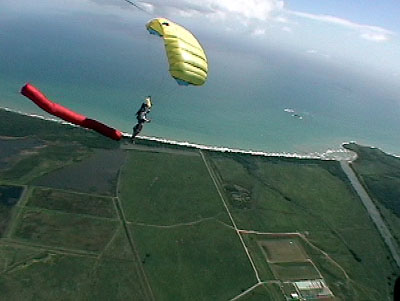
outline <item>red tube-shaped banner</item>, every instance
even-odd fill
[[[55,103],[50,100],[38,89],[31,84],[27,83],[21,90],[21,94],[25,96],[34,102],[38,106],[45,111],[64,120],[69,122],[95,131],[114,140],[119,140],[122,138],[122,134],[120,131],[110,127],[96,120],[90,119],[83,115],[77,113],[59,104]]]

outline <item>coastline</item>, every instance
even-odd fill
[[[146,136],[138,136],[139,139],[167,144],[193,148],[220,152],[225,152],[243,154],[248,154],[256,156],[273,157],[295,158],[302,159],[317,159],[324,160],[347,161],[352,161],[356,159],[356,154],[342,146],[348,143],[357,143],[354,141],[346,142],[342,142],[338,149],[328,149],[324,152],[312,152],[303,154],[287,152],[269,152],[254,150],[249,150],[219,146],[205,145],[187,141],[182,141],[172,140],[160,137]],[[40,119],[59,123],[76,127],[80,127],[71,123],[55,118],[46,117],[36,114],[30,114],[17,110],[12,109],[5,107],[0,107],[0,109],[22,115]],[[123,132],[123,136],[127,138],[130,134]],[[399,156],[389,154],[396,157]]]

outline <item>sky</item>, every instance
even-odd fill
[[[361,72],[370,71],[383,75],[389,81],[397,82],[400,78],[400,2],[396,0],[367,1],[363,0],[328,0],[320,1],[298,0],[158,0],[133,1],[144,11],[135,8],[123,0],[70,0],[67,5],[61,0],[18,1],[0,0],[0,10],[2,5],[13,7],[17,10],[28,5],[32,13],[48,9],[53,12],[65,8],[72,11],[76,7],[78,14],[98,12],[111,20],[114,15],[114,23],[121,23],[121,16],[128,22],[134,16],[145,18],[160,16],[171,18],[199,34],[202,39],[225,39],[228,44],[232,37],[240,42],[229,46],[241,48],[246,51],[245,47],[262,52],[264,47],[273,47],[281,50],[304,54],[331,63],[349,67],[360,68]],[[106,6],[107,14],[103,13]]]
[[[376,138],[384,137],[388,142],[398,136],[398,124],[400,109],[400,25],[398,19],[400,8],[396,1],[325,0],[321,1],[288,0],[144,0],[135,2],[139,10],[123,0],[0,0],[0,80],[0,98],[9,100],[6,104],[29,105],[16,98],[19,86],[26,81],[34,81],[47,92],[77,111],[102,117],[104,121],[130,130],[132,99],[140,98],[150,92],[159,94],[154,97],[172,98],[175,102],[163,102],[152,114],[157,115],[146,133],[218,145],[221,135],[210,134],[217,125],[224,132],[229,129],[236,134],[223,144],[230,146],[235,139],[261,150],[260,138],[270,134],[266,129],[275,129],[279,134],[265,141],[284,141],[286,146],[294,145],[300,130],[309,136],[297,140],[313,137],[332,139],[327,121],[340,130],[336,143],[353,136],[347,134],[351,128],[365,138],[375,130],[373,139],[368,138],[375,145]],[[174,81],[163,80],[168,74],[164,50],[145,30],[147,20],[160,16],[168,18],[192,31],[203,45],[209,58],[209,81],[199,89],[171,90],[170,95],[155,91],[160,83],[160,90],[177,89]],[[305,128],[298,128],[298,121],[291,120],[286,127],[286,114],[279,120],[274,119],[283,109],[292,107],[315,115],[320,125],[302,123]],[[110,105],[110,101],[120,98],[119,107]],[[207,113],[208,119],[204,120],[204,114],[210,107],[214,109]],[[180,111],[176,110],[176,103],[182,104]],[[229,108],[231,114],[220,114]],[[178,137],[180,129],[187,130]],[[153,81],[156,75],[161,81]]]
[[[207,29],[209,33],[225,33],[230,39],[233,35],[245,41],[245,45],[255,45],[261,49],[265,46],[271,46],[284,50],[307,54],[316,58],[345,66],[351,66],[383,74],[387,80],[399,81],[400,77],[400,41],[399,37],[400,29],[400,2],[395,0],[366,1],[362,0],[331,0],[317,1],[295,0],[205,0],[201,1],[191,0],[150,0],[135,2],[153,15],[166,15],[172,18],[177,18],[183,23],[195,28],[199,26]],[[111,3],[106,0],[97,0],[98,3]]]

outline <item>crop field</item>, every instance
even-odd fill
[[[11,218],[14,206],[16,205],[23,191],[23,187],[19,186],[0,185],[0,237],[2,237],[8,227],[8,224]]]
[[[44,211],[30,208],[24,208],[20,216],[15,229],[11,236],[15,239],[27,241],[36,244],[50,246],[56,246],[73,249],[80,249],[95,252],[102,250],[113,235],[118,225],[118,221],[108,220],[68,214],[57,212]]]
[[[64,189],[82,192],[109,195],[114,196],[115,194],[118,172],[122,165],[125,159],[125,154],[120,150],[95,150],[94,153],[87,157],[76,161],[69,165],[51,172],[37,179],[32,183],[36,185]]]
[[[279,285],[276,283],[267,283],[260,285],[255,288],[243,296],[236,300],[243,301],[263,301],[267,300],[280,301],[286,301],[286,299],[283,295]]]
[[[327,280],[328,285],[336,296],[369,296],[376,299],[381,299],[388,295],[393,284],[393,275],[397,270],[387,249],[360,201],[344,179],[343,174],[337,162],[323,162],[319,163],[314,160],[293,160],[287,159],[254,157],[246,155],[218,154],[209,152],[208,158],[218,179],[220,186],[225,188],[224,193],[229,205],[230,210],[239,228],[245,230],[250,230],[260,233],[304,233],[308,239],[307,251],[316,266]],[[257,242],[263,235],[244,235],[251,254],[264,281],[274,279],[260,248]],[[225,189],[237,185],[249,195],[247,206],[237,206],[231,189]],[[349,284],[343,270],[357,285]],[[323,252],[327,252],[329,257],[325,256]]]
[[[69,254],[17,245],[7,246],[0,244],[0,263],[6,263],[1,266],[0,286],[1,290],[0,295],[3,300],[29,300],[33,299],[44,300],[126,300],[134,299],[141,300],[149,299],[146,289],[142,287],[141,278],[137,273],[137,268],[134,261],[110,259],[106,257],[97,258],[84,255]]]
[[[144,269],[149,278],[155,294],[156,300],[204,300],[209,299],[228,300],[239,294],[256,283],[255,277],[248,260],[237,236],[233,230],[216,221],[206,221],[194,225],[180,226],[165,228],[160,228],[149,226],[131,226],[134,238],[138,246]]]
[[[112,199],[113,198],[87,194],[76,193],[68,191],[36,187],[32,191],[26,206],[60,211],[68,213],[84,214],[109,218],[117,218],[117,213]]]
[[[90,151],[87,148],[80,145],[72,144],[65,142],[57,142],[49,144],[44,147],[40,147],[32,151],[23,153],[9,163],[6,169],[0,171],[0,177],[3,183],[20,184],[30,184],[38,178],[48,173],[71,164],[75,161],[83,159],[90,155]]]
[[[350,143],[345,145],[345,147],[357,153],[358,157],[351,165],[352,169],[356,172],[359,179],[362,184],[379,209],[398,244],[400,244],[400,163],[400,158],[391,156],[378,149],[358,145]]]
[[[206,218],[215,218],[227,221],[227,215],[213,183],[200,156],[188,156],[179,154],[130,151],[128,161],[121,173],[121,183],[120,187],[121,199],[127,221],[160,225],[169,225],[192,222]]]
[[[272,263],[279,262],[285,262],[304,261],[308,259],[308,258],[303,249],[298,239],[296,238],[274,238],[276,239],[271,239],[258,242],[260,246],[265,252],[267,261]]]
[[[316,279],[321,277],[319,273],[311,262],[287,262],[283,263],[270,263],[271,268],[273,271],[277,279],[284,281],[290,281],[310,279]]]
[[[0,111],[0,135],[22,137],[30,145],[10,145],[7,154],[12,157],[10,148],[36,148],[7,162],[6,168],[0,170],[0,187],[25,188],[20,200],[1,197],[0,214],[6,231],[0,239],[0,299],[9,300],[173,300],[285,300],[284,294],[294,290],[289,282],[302,279],[323,278],[338,300],[390,300],[394,277],[399,272],[381,238],[337,162],[266,157],[195,150],[177,146],[164,146],[159,143],[145,141],[129,146],[100,138],[94,133],[66,126],[13,115],[23,126],[18,130],[9,126],[12,118]]]
[[[18,160],[19,155],[23,152],[29,152],[35,151],[35,148],[43,146],[43,142],[37,139],[30,137],[25,138],[19,138],[15,139],[11,138],[8,139],[4,138],[0,138],[0,170],[6,168],[10,166],[14,160]]]

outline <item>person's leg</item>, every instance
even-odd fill
[[[133,132],[131,140],[133,142],[135,137],[139,134],[143,127],[143,122],[139,122],[138,125],[137,123],[133,129]]]

